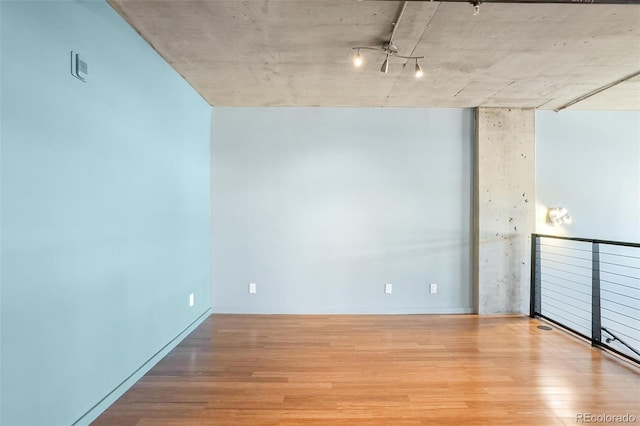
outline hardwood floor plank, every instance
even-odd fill
[[[575,424],[577,413],[634,415],[640,423],[640,368],[600,350],[556,328],[550,331],[538,330],[539,321],[517,316],[480,317],[472,315],[374,315],[352,316],[308,315],[212,315],[95,421],[95,425],[139,426],[238,425],[278,426],[289,425],[392,425],[396,426],[441,425],[552,425]]]

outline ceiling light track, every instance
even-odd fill
[[[353,47],[352,50],[370,50],[396,57],[410,60],[423,59],[425,56],[407,56],[396,54],[397,50],[388,49],[386,44],[381,47],[371,47],[365,46]]]
[[[393,29],[389,40],[389,44],[393,44],[393,41],[398,27],[406,9],[408,4],[408,1],[404,1],[404,2],[399,13],[397,18],[393,24]]]

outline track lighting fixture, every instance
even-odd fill
[[[418,63],[418,59],[424,58],[424,56],[405,56],[397,54],[399,50],[393,40],[405,11],[409,2],[405,0],[394,22],[392,22],[392,30],[388,41],[384,42],[380,47],[368,47],[358,46],[351,48],[357,50],[354,60],[354,66],[359,67],[363,62],[362,58],[360,54],[360,50],[371,50],[386,55],[385,59],[380,69],[381,73],[388,73],[389,67],[389,62],[391,57],[396,57],[408,60],[404,63],[404,68],[410,60],[415,60],[415,75],[417,79],[423,76],[423,72]],[[470,0],[478,3],[483,0]]]
[[[393,57],[410,60],[415,60],[415,78],[421,78],[424,74],[417,61],[425,56],[405,56],[397,54],[398,48],[392,43],[389,42],[378,48],[372,47],[365,47],[361,46],[351,48],[357,51],[356,55],[353,62],[355,67],[360,67],[363,63],[363,59],[360,50],[370,50],[382,53],[386,55],[385,59],[380,69],[382,73],[388,74],[390,58]]]

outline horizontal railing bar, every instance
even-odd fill
[[[580,310],[587,313],[587,314],[591,314],[591,310],[588,310],[574,305],[570,305],[566,304],[566,302],[556,298],[546,295],[547,296],[543,296],[542,301],[543,307],[546,303],[552,306],[556,306],[547,302],[550,300],[556,302],[556,301],[569,307],[575,309]]]
[[[548,283],[552,284],[555,286],[561,287],[577,293],[585,295],[589,297],[591,297],[591,293],[588,293],[573,289],[573,288],[565,286],[561,284],[550,281],[541,281],[541,284]],[[547,288],[549,287],[544,287]],[[586,302],[589,303],[591,302]]]
[[[577,322],[573,320],[569,319],[555,311],[556,309],[563,313],[565,312],[561,309],[563,308],[559,308],[554,305],[546,303],[554,309],[546,309],[548,313],[555,317],[559,318],[567,322],[572,323],[581,328],[589,329],[590,327]],[[585,323],[591,323],[590,319],[581,317],[576,315],[575,318],[585,321]],[[545,308],[543,304],[543,311],[545,311]]]
[[[633,310],[637,310],[639,308],[632,306],[631,306],[615,301],[609,300],[611,299],[602,298],[601,299],[612,303],[613,304],[619,305],[622,306],[629,308]]]
[[[546,273],[544,275],[543,273],[541,278],[544,279],[544,276],[547,276],[564,280],[570,282],[586,287],[591,288],[591,286],[580,282],[571,280],[563,277],[559,277],[552,274]]]
[[[604,261],[600,260],[601,265],[602,264],[607,264],[622,267],[635,269],[640,270],[640,267],[631,266],[627,265],[620,264],[609,262]]]
[[[592,252],[587,248],[582,248],[570,246],[563,245],[549,244],[549,242],[545,240],[539,239],[540,242],[541,252],[564,253],[564,250],[580,251],[590,253]],[[583,259],[587,259],[587,257],[583,257],[578,253],[574,253],[577,257]],[[586,243],[580,244],[586,247],[587,245]]]
[[[562,315],[565,311],[558,307],[549,303],[546,303],[546,307],[544,304],[542,310],[547,314],[553,317],[556,317],[562,320],[573,324],[581,328],[587,329],[591,328],[587,324],[590,324],[590,319],[582,317],[575,315],[572,317],[576,320],[569,319]],[[579,320],[584,321],[584,324],[577,321]]]
[[[587,305],[591,307],[590,301],[582,300],[574,296],[569,295],[550,288],[544,288],[545,291],[554,293],[558,295],[563,296],[568,299],[572,302],[579,302]],[[573,305],[555,297],[551,297],[550,295],[546,295],[543,293],[542,295],[543,301],[547,298],[565,303],[567,307],[572,307]]]
[[[544,314],[550,316],[548,317],[557,318],[559,322],[560,321],[573,324],[576,328],[577,329],[584,329],[585,331],[590,329],[590,327],[586,325],[579,323],[576,321],[570,320],[554,311],[549,311]],[[578,319],[582,319],[581,317],[577,317]],[[585,319],[585,321],[590,321]]]
[[[561,272],[570,274],[587,278],[591,279],[591,276],[588,276],[580,274],[573,272],[567,271],[560,269],[554,268],[550,266],[546,266],[543,264],[541,264],[541,267],[559,271]]]
[[[589,333],[588,328],[576,323],[572,321],[569,321],[562,317],[557,315],[549,315],[549,316],[545,314],[545,318],[551,319],[556,318],[555,321],[558,324],[564,325],[567,328],[577,333],[579,333],[583,336],[588,339],[584,333]],[[584,331],[577,331],[582,330]]]
[[[590,270],[593,268],[589,267],[574,264],[563,262],[557,261],[555,260],[542,257],[540,257],[540,260],[556,263],[568,266],[579,268]]]
[[[552,285],[554,286],[542,286],[542,289],[546,291],[550,291],[559,295],[567,297],[573,301],[585,303],[591,307],[591,300],[582,300],[577,296],[573,294],[569,294],[558,291],[557,286],[577,293],[579,293],[567,287],[562,286],[557,284]],[[590,299],[591,294],[581,293],[583,295]],[[544,294],[541,296],[544,297]]]
[[[640,257],[636,256],[626,255],[614,253],[602,252],[601,254],[612,256],[629,258],[636,259],[640,259]]]
[[[601,274],[603,273],[610,274],[623,277],[632,279],[636,280],[640,280],[640,277],[635,277],[617,273],[611,272],[609,272],[605,270],[600,269]]]
[[[535,237],[557,239],[583,242],[603,244],[640,248],[640,243],[625,242],[608,240],[593,239],[570,237],[558,236],[542,234],[538,234],[534,233],[533,236]],[[603,251],[601,254],[605,254]]]
[[[548,251],[541,251],[541,255],[543,254],[566,257],[585,261],[590,262],[591,260],[590,258],[586,258],[575,256],[568,255],[560,253],[556,253]]]
[[[561,315],[559,315],[555,312],[554,311],[555,316],[562,319],[566,321],[582,327],[582,325]],[[553,308],[557,309],[561,312],[565,312],[562,308],[550,303],[544,303],[543,301],[543,311],[546,304],[547,305]],[[591,322],[590,318],[586,318],[575,315],[575,318],[583,320],[588,323],[592,323]],[[550,310],[553,311],[553,309]]]
[[[640,298],[638,298],[631,296],[619,293],[603,288],[602,287],[601,291],[619,295],[623,297],[629,298],[640,301]],[[603,279],[602,281],[604,281]]]
[[[605,280],[600,280],[603,281],[604,281],[610,284],[624,287],[629,288],[633,290],[635,290],[640,291],[640,288],[632,286],[629,286],[624,284],[613,282]]]
[[[591,250],[574,248],[570,247],[565,247],[554,245],[546,244],[542,244],[541,242],[540,246],[545,247],[552,247],[569,250],[580,251],[584,252],[591,253]]]
[[[573,300],[570,302],[578,302],[582,304],[579,306],[576,304],[569,304],[567,301],[567,296],[561,293],[554,292],[555,293],[552,297],[551,293],[542,296],[542,304],[548,303],[549,301],[562,303],[561,304],[562,307],[563,305],[566,312],[570,308],[577,309],[585,312],[591,315],[591,306],[588,302],[579,300]],[[561,296],[565,296],[565,300],[561,297],[556,297],[557,294]],[[552,290],[547,289],[548,292],[552,292]],[[587,308],[584,307],[586,304]]]
[[[628,318],[634,321],[638,321],[639,325],[640,323],[640,319],[636,317],[633,317],[629,315],[616,311],[601,306],[601,310],[605,310],[613,313],[617,315],[620,315]]]

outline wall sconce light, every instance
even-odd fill
[[[563,224],[572,224],[572,217],[568,213],[567,209],[563,207],[555,207],[553,208],[549,208],[547,214],[548,222],[552,224],[557,226]]]

